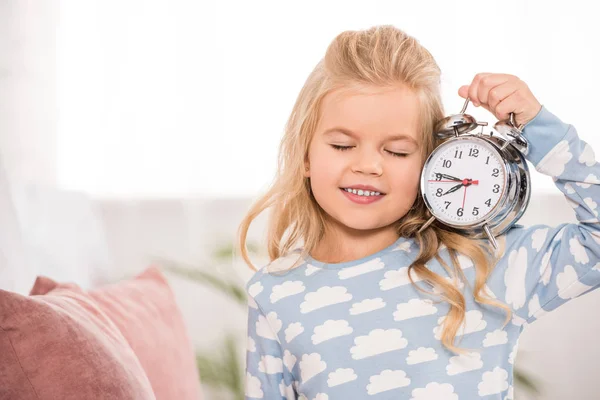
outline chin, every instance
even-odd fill
[[[337,220],[340,224],[349,229],[357,231],[363,231],[365,232],[370,231],[374,231],[382,229],[390,226],[395,221],[391,221],[388,223],[374,223],[373,219],[358,220],[354,219],[349,221],[347,220]]]

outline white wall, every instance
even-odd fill
[[[252,196],[265,189],[274,174],[278,141],[298,91],[334,36],[345,29],[360,29],[383,23],[396,25],[419,39],[435,56],[443,71],[444,102],[448,113],[457,113],[463,104],[456,92],[462,84],[468,84],[476,72],[505,72],[519,76],[528,83],[543,104],[566,121],[574,123],[584,138],[600,149],[594,112],[595,94],[600,91],[598,38],[600,26],[583,0],[565,2],[533,0],[471,1],[301,1],[166,1],[126,0],[122,1],[68,0],[59,3],[57,71],[59,81],[58,180],[61,186],[85,191],[97,196],[149,195]],[[496,122],[488,112],[469,108],[474,115],[490,122]],[[539,179],[535,188],[554,190],[550,181]]]
[[[57,60],[55,48],[55,35],[58,13],[55,5],[50,2],[4,1],[0,3],[0,156],[10,179],[55,185],[58,179],[57,170],[57,148],[56,69]]]

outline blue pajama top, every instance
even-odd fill
[[[325,264],[308,257],[288,272],[275,274],[266,270],[287,269],[298,259],[300,253],[293,252],[272,262],[255,273],[246,285],[249,301],[245,391],[247,399],[301,399],[305,400],[370,399],[453,400],[513,398],[513,368],[519,337],[525,326],[570,300],[597,288],[600,283],[600,226],[598,216],[600,197],[600,167],[590,146],[578,137],[576,130],[543,107],[537,116],[522,130],[530,145],[530,151],[526,158],[539,172],[553,177],[556,185],[575,212],[579,223],[555,226],[537,225],[529,227],[515,225],[498,239],[503,255],[487,280],[486,293],[512,307],[513,319],[502,329],[506,314],[502,308],[475,303],[472,291],[476,271],[471,260],[459,255],[460,265],[471,287],[461,284],[466,303],[465,322],[459,330],[454,344],[471,350],[465,355],[455,355],[443,346],[440,339],[441,327],[449,308],[447,303],[417,290],[409,281],[407,270],[420,251],[414,239],[401,237],[389,247],[361,259],[334,264]],[[434,257],[427,264],[428,269],[444,277],[449,275]],[[448,251],[442,248],[439,255],[451,266]],[[430,285],[421,285],[425,290],[432,291]],[[419,278],[412,272],[412,276],[419,285]]]

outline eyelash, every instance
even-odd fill
[[[336,145],[332,144],[331,146],[335,149],[340,151],[344,151],[349,150],[355,146],[346,146]],[[386,152],[387,152],[393,156],[396,157],[402,158],[408,156],[408,154],[404,153],[399,153],[393,152],[386,150]]]

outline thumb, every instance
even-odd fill
[[[460,87],[458,91],[459,96],[460,96],[465,99],[468,97],[468,93],[469,85],[464,85]]]

